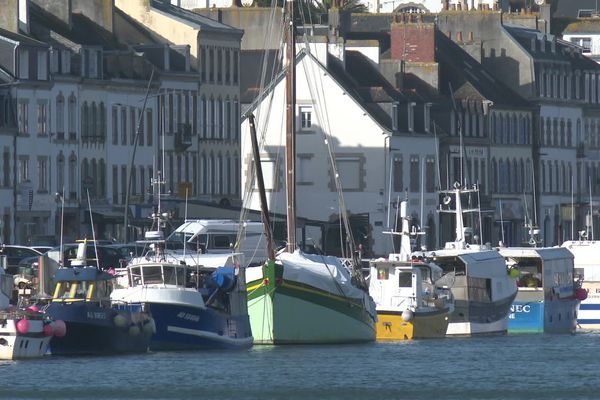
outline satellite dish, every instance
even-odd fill
[[[544,4],[545,2],[545,0],[535,0],[536,5],[538,5],[539,6]]]
[[[451,200],[452,200],[450,196],[446,195],[444,196],[442,201],[444,205],[446,205],[450,204]]]

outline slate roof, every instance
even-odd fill
[[[176,17],[189,24],[189,25],[193,25],[202,30],[206,30],[223,32],[236,33],[243,36],[243,30],[235,28],[207,17],[188,10],[173,5],[169,3],[165,3],[160,0],[151,0],[151,6],[157,10],[164,12],[174,17]]]
[[[29,36],[17,33],[0,28],[0,36],[7,38],[13,41],[19,42],[21,44],[30,46],[49,47],[46,43],[39,41]]]
[[[485,68],[455,43],[437,29],[435,33],[437,58],[440,65],[440,88],[443,93],[450,94],[449,82],[451,83],[455,98],[463,100],[489,100],[499,105],[527,108],[532,105],[502,82],[494,78],[492,74],[486,71]]]
[[[575,45],[565,41],[557,40],[555,52],[552,52],[548,40],[545,44],[546,46],[543,52],[539,45],[532,49],[531,40],[534,37],[538,39],[542,38],[543,34],[537,31],[530,29],[521,27],[509,26],[504,25],[507,32],[529,53],[531,57],[537,60],[541,60],[563,62],[569,62],[574,69],[596,69],[600,67],[596,62],[576,51],[572,51]]]
[[[553,6],[556,7],[552,17],[557,18],[561,18],[566,17],[577,18],[579,10],[596,10],[596,0],[553,0]]]
[[[32,36],[41,41],[54,45],[64,46],[65,42],[57,38],[57,34],[71,42],[78,45],[95,46],[99,46],[105,49],[125,49],[126,47],[120,43],[114,35],[88,18],[84,15],[80,13],[71,13],[71,26],[51,14],[32,2],[30,2],[30,28]]]
[[[600,19],[585,18],[587,19],[580,19],[579,21],[568,24],[563,33],[563,34],[600,34]]]

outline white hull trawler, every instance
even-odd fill
[[[593,330],[600,329],[600,241],[588,240],[580,240],[578,241],[566,241],[561,245],[573,253],[574,257],[575,278],[579,280],[581,284],[581,288],[585,293],[579,293],[578,298],[583,299],[580,304],[577,315],[577,328],[584,330]]]
[[[13,285],[13,276],[2,273],[0,273],[0,360],[9,360],[29,358],[38,358],[43,356],[47,351],[50,340],[53,333],[53,326],[50,320],[44,319],[44,315],[35,308],[31,307],[26,310],[17,309],[9,305],[9,298]]]
[[[445,275],[437,281],[437,285],[450,288],[454,300],[454,310],[450,315],[447,335],[466,336],[484,334],[503,334],[507,332],[510,308],[517,293],[516,281],[508,275],[504,258],[496,251],[487,246],[468,243],[462,212],[479,212],[479,207],[467,210],[462,209],[461,195],[478,195],[478,188],[464,189],[457,183],[452,190],[442,191],[445,195],[443,203],[447,208],[439,211],[456,214],[456,240],[446,244],[444,249],[415,254],[431,261],[443,269]],[[454,209],[450,209],[450,204],[454,201]]]

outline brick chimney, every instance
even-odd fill
[[[435,27],[433,23],[425,23],[418,17],[405,14],[396,16],[397,22],[391,23],[391,59],[412,62],[435,62]]]

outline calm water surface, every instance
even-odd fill
[[[170,352],[110,357],[48,357],[41,360],[0,362],[0,399],[286,399],[514,399],[600,399],[600,332],[572,335],[524,335],[335,346],[259,346],[247,351]]]

